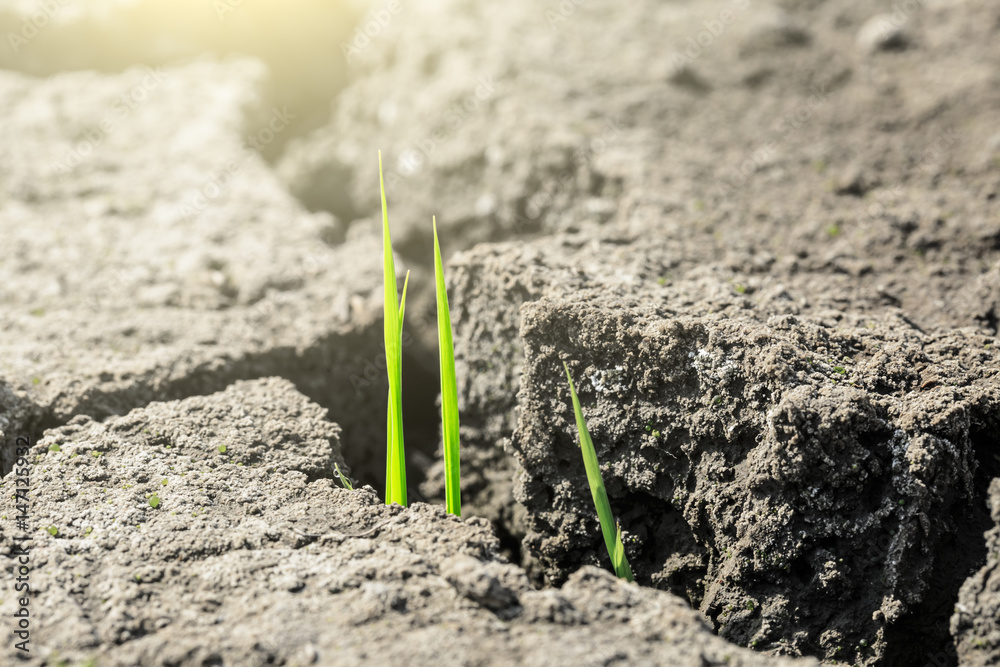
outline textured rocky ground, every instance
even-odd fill
[[[547,664],[806,665],[810,662],[774,661],[733,646],[715,636],[701,617],[673,595],[620,582],[596,568],[581,568],[561,590],[533,590],[523,570],[497,559],[499,545],[486,520],[460,520],[431,505],[385,507],[370,488],[348,491],[332,483],[333,465],[344,466],[339,428],[285,379],[272,378],[236,383],[223,393],[148,406],[99,424],[83,416],[50,432],[25,455],[34,494],[31,519],[39,525],[30,550],[35,652],[60,660],[113,665],[241,664]],[[0,528],[5,556],[17,550],[6,522]],[[7,619],[18,609],[15,596],[5,595],[0,608]],[[7,493],[15,477],[4,480],[4,517],[15,512]]]
[[[861,665],[991,665],[1000,636],[992,597],[1000,395],[996,341],[1000,304],[1000,77],[1000,9],[985,0],[886,3],[797,1],[485,3],[449,0],[435,3],[373,3],[359,23],[367,42],[345,22],[321,31],[326,9],[305,1],[280,22],[261,22],[260,7],[175,29],[173,43],[157,42],[156,7],[63,14],[21,49],[1,57],[0,89],[0,262],[0,420],[3,472],[14,464],[16,437],[31,437],[39,649],[101,664],[321,664],[443,661],[447,664],[776,664],[786,657]],[[404,371],[413,498],[439,501],[443,488],[436,447],[436,345],[430,275],[430,215],[437,215],[449,268],[462,412],[464,502],[469,517],[458,522],[430,505],[386,509],[369,490],[340,490],[330,467],[347,465],[359,483],[381,486],[384,413],[375,149],[384,151],[398,268],[412,270]],[[576,444],[561,361],[574,373],[639,586],[625,586],[591,566],[607,567]],[[203,52],[211,32],[247,57],[176,62]],[[62,47],[95,34],[120,47],[68,58]],[[18,34],[27,9],[5,2],[0,21]],[[0,527],[8,554],[18,533],[6,508]],[[324,125],[324,104],[349,76]]]
[[[575,293],[571,299],[546,299],[521,310],[526,360],[520,396],[521,414],[513,445],[522,469],[513,491],[530,516],[525,544],[546,563],[551,579],[560,580],[588,549],[599,556],[585,478],[577,462],[569,413],[553,409],[567,400],[558,362],[570,360],[590,408],[589,419],[607,468],[634,569],[645,579],[684,595],[715,621],[722,636],[746,645],[874,664],[888,656],[913,664],[948,640],[945,627],[957,589],[983,557],[982,532],[990,525],[981,502],[990,474],[998,469],[989,452],[998,426],[997,356],[991,350],[978,353],[989,337],[956,335],[927,338],[898,320],[836,329],[780,315],[763,324],[720,316],[691,317],[664,309],[623,306],[621,299]]]
[[[561,362],[569,362],[577,380],[637,576],[684,596],[716,622],[721,634],[741,643],[873,664],[892,657],[909,665],[948,644],[947,620],[960,585],[985,557],[982,534],[989,525],[982,499],[997,465],[992,453],[1000,403],[994,338],[971,329],[928,334],[898,313],[791,315],[785,288],[751,293],[693,272],[692,278],[665,280],[664,249],[646,242],[574,236],[521,245],[489,246],[458,256],[454,297],[473,321],[504,323],[465,329],[459,367],[467,382],[462,396],[466,413],[470,494],[479,499],[479,510],[524,537],[526,564],[558,582],[579,563],[604,559],[578,451]],[[516,505],[505,504],[496,484],[477,497],[483,479],[499,479],[505,461]],[[489,419],[499,408],[517,412],[517,421]],[[491,445],[507,438],[510,459]]]

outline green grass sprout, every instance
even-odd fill
[[[402,409],[402,326],[409,272],[404,281],[402,294],[397,304],[397,284],[389,226],[381,155],[379,151],[379,175],[383,224],[384,313],[384,332],[386,363],[388,381],[387,428],[386,505],[396,503],[405,507],[407,503],[407,497]]]
[[[586,472],[607,549],[617,576],[630,582],[635,581],[632,572],[624,553],[624,546],[622,541],[620,525],[616,526],[606,492],[595,449],[584,419],[581,405],[567,365],[564,361],[564,366],[569,384]]]
[[[446,487],[446,500],[447,512],[461,517],[459,416],[452,331],[443,265],[436,226],[436,218],[432,218],[434,241],[434,254],[437,306],[441,393],[441,414]]]
[[[348,490],[353,491],[354,487],[350,479],[346,477],[340,469],[338,464],[335,462],[335,472],[339,478],[344,488]]]

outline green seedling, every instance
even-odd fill
[[[397,285],[388,218],[381,154],[379,151],[379,175],[383,224],[384,313],[384,336],[387,374],[388,380],[387,431],[386,504],[396,503],[403,506],[407,505],[405,458],[402,424],[402,385],[401,381],[402,359],[402,327],[409,273],[405,277],[402,294],[397,304]]]
[[[402,416],[402,330],[409,271],[406,275],[401,295],[398,290],[388,217],[381,153],[379,151],[379,178],[383,226],[384,330],[385,355],[388,384],[387,416],[386,503],[407,506],[407,495]],[[446,288],[435,219],[433,223],[435,254],[435,263],[442,404],[442,428],[445,459],[447,512],[461,516],[460,483],[459,425],[453,340]],[[351,482],[337,468],[336,473],[346,488],[353,489]]]
[[[624,551],[620,526],[615,523],[603,481],[595,449],[584,419],[581,406],[568,367],[564,361],[564,366],[570,390],[586,472],[607,549],[617,576],[630,582],[635,581]]]
[[[339,464],[335,463],[335,472],[340,480],[345,489],[353,491],[354,487],[352,483],[349,478],[347,478],[339,468]]]
[[[452,331],[443,265],[436,227],[436,218],[432,218],[434,241],[434,255],[436,288],[441,394],[441,410],[443,445],[446,483],[446,500],[447,512],[461,517],[459,420],[457,390]]]

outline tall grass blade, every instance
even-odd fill
[[[446,286],[436,224],[436,218],[432,218],[434,237],[434,252],[438,329],[441,393],[441,414],[446,486],[446,500],[447,512],[461,517],[459,418],[453,340]]]
[[[384,336],[388,385],[387,430],[386,504],[397,503],[406,507],[407,498],[402,420],[401,394],[402,348],[402,319],[405,302],[405,283],[402,301],[397,300],[397,283],[390,235],[381,155],[379,151],[379,173],[383,228],[384,317]]]
[[[563,362],[569,384],[586,472],[597,512],[607,550],[617,576],[631,582],[634,578],[624,553],[624,548],[621,538],[620,525],[617,529],[608,499],[594,446],[584,419],[581,406],[567,364]]]

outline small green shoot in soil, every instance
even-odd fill
[[[603,481],[595,449],[584,419],[581,406],[568,367],[564,361],[564,366],[569,384],[586,472],[607,549],[617,576],[630,582],[635,581],[624,551],[620,526],[615,523]]]
[[[340,480],[345,489],[352,491],[355,489],[352,483],[349,478],[347,478],[339,468],[339,464],[335,463],[335,472]]]
[[[402,411],[402,326],[409,272],[404,281],[402,294],[397,304],[397,283],[389,227],[381,155],[379,151],[379,175],[383,224],[384,314],[384,332],[386,363],[388,381],[387,430],[386,504],[396,503],[407,507],[407,498]]]
[[[447,512],[461,517],[459,418],[453,340],[447,293],[442,260],[436,226],[436,218],[432,218],[434,241],[434,254],[437,306],[441,394],[441,411],[446,491],[446,500]]]
[[[160,502],[158,495],[154,494],[149,497],[148,502],[151,507],[155,509],[159,506]]]

